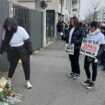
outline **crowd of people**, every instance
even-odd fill
[[[82,85],[86,86],[87,89],[92,89],[94,87],[97,76],[97,67],[99,64],[103,66],[102,70],[105,70],[105,25],[103,24],[99,25],[99,22],[95,21],[93,21],[90,23],[82,24],[84,23],[79,22],[77,17],[72,17],[68,23],[69,24],[65,24],[63,20],[60,20],[57,25],[57,30],[58,32],[57,37],[58,35],[57,40],[61,40],[61,39],[65,41],[69,46],[73,45],[74,47],[74,53],[72,54],[67,54],[69,55],[69,59],[71,64],[71,71],[68,75],[67,73],[67,77],[72,78],[76,80],[80,78],[80,74],[81,74],[80,70],[79,59],[81,46],[83,38],[89,39],[93,41],[95,41],[99,43],[99,49],[97,54],[94,58],[89,56],[85,55],[84,64],[84,69],[86,73],[87,78],[86,81],[82,82]],[[91,75],[90,67],[90,63],[92,66],[92,73]]]
[[[77,17],[72,17],[68,23],[64,23],[64,22],[61,18],[57,24],[57,40],[62,40],[66,41],[67,47],[72,47],[72,53],[68,55],[71,65],[71,70],[69,74],[66,76],[75,80],[78,80],[80,77],[81,72],[79,62],[80,56],[80,52],[83,39],[85,38],[94,42],[98,42],[99,44],[99,48],[97,52],[97,55],[93,57],[86,55],[85,54],[84,65],[84,69],[86,73],[87,78],[83,83],[82,81],[82,85],[86,86],[88,89],[92,89],[94,87],[97,76],[97,67],[99,64],[104,66],[103,67],[102,70],[105,70],[105,26],[104,24],[100,25],[99,24],[97,21],[92,21],[92,22],[88,24],[84,24],[80,22],[79,22]],[[9,69],[7,81],[7,85],[9,85],[11,89],[12,85],[11,79],[12,81],[12,79],[18,63],[19,59],[21,59],[26,81],[26,85],[28,89],[32,89],[32,85],[30,81],[30,55],[32,55],[33,51],[32,44],[30,40],[30,38],[28,34],[24,28],[18,25],[16,20],[12,18],[7,18],[4,23],[3,27],[4,29],[4,33],[2,39],[2,43],[0,49],[0,56],[6,51],[9,64]],[[91,75],[90,68],[90,63],[92,66],[92,73]]]

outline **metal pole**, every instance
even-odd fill
[[[62,18],[62,14],[63,4],[63,0],[61,0],[61,16]]]

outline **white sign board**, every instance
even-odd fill
[[[94,41],[86,38],[84,38],[82,42],[81,48],[80,51],[81,54],[94,58],[96,57],[99,49],[99,42],[98,41]]]
[[[74,44],[65,44],[65,50],[66,54],[73,55],[74,55]]]

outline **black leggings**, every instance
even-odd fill
[[[94,59],[93,58],[90,62],[89,57],[86,56],[85,58],[84,67],[86,74],[88,79],[91,79],[91,73],[89,67],[90,69],[90,64],[92,64],[92,81],[96,81],[97,73],[97,63],[94,63]]]
[[[69,55],[69,57],[71,64],[72,71],[73,73],[80,74],[80,69],[79,62],[79,58],[80,52],[79,54],[80,50],[75,50],[74,53],[74,55]]]
[[[10,65],[8,76],[8,78],[12,78],[17,66],[19,59],[21,59],[24,72],[25,76],[26,81],[27,80],[30,80],[30,57],[27,52],[27,51],[24,46],[19,47],[11,48],[8,53],[8,57]]]

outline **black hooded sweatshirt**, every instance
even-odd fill
[[[2,41],[2,42],[0,50],[0,54],[4,53],[4,51],[8,50],[10,48],[9,43],[12,38],[14,33],[17,31],[17,27],[18,25],[16,20],[11,18],[7,18],[4,23],[4,26],[3,26],[5,30],[4,40],[3,38]],[[9,31],[7,30],[7,26],[10,26],[11,27],[11,31]]]
[[[5,35],[4,40],[3,38],[0,50],[0,54],[4,53],[4,51],[7,51],[7,53],[10,48],[9,42],[10,42],[15,32],[17,32],[18,25],[16,20],[12,18],[7,18],[4,23]],[[30,40],[30,39],[26,40],[25,39],[24,44],[25,46],[29,55],[31,55],[33,53],[33,49],[32,44]],[[7,30],[7,26],[10,26],[11,27],[11,31],[9,31]]]

